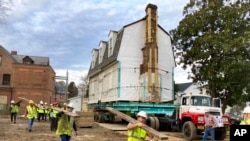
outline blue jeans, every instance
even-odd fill
[[[206,127],[205,128],[203,138],[203,140],[201,141],[207,141],[208,134],[209,136],[210,134],[211,140],[211,141],[215,141],[215,137],[214,128]]]
[[[28,130],[32,130],[33,122],[34,122],[34,118],[30,118],[32,119],[28,119]]]
[[[61,136],[60,134],[61,140],[62,141],[70,141],[71,136],[70,136],[66,134],[62,134]]]

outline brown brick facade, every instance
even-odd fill
[[[55,73],[52,67],[48,64],[43,64],[45,63],[37,64],[34,60],[34,64],[25,63],[21,63],[13,56],[18,54],[12,54],[7,51],[0,45],[0,105],[9,105],[11,100],[13,100],[16,102],[20,100],[18,97],[24,97],[28,99],[33,99],[37,104],[41,100],[49,104],[55,101]],[[7,85],[3,83],[4,78],[2,77],[5,75],[10,75],[10,83],[11,84]],[[29,103],[25,102],[21,102],[21,107],[25,106]],[[36,59],[41,59],[38,61],[43,61],[42,58],[36,57]],[[61,98],[57,96],[57,100],[60,100]],[[1,111],[1,106],[0,109]]]

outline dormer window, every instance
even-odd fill
[[[117,36],[118,32],[114,31],[110,31],[109,36],[108,34],[109,39],[108,46],[108,57],[112,56],[115,45],[115,43]]]
[[[29,57],[27,56],[23,58],[23,64],[34,64],[34,61]]]
[[[109,47],[109,51],[108,56],[111,56],[113,51],[112,38],[109,39],[109,45],[108,43]]]

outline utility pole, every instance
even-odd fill
[[[66,82],[64,96],[64,102],[67,102],[68,98],[68,69],[66,72],[66,76],[55,76],[55,79],[61,80],[65,80]]]

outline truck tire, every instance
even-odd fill
[[[156,125],[155,127],[155,119],[153,117],[149,117],[148,120],[148,124],[151,128],[155,129]]]
[[[155,130],[157,130],[158,132],[160,125],[159,121],[157,117],[153,117],[155,121]]]
[[[197,130],[194,124],[190,121],[186,121],[183,125],[182,130],[184,137],[186,140],[191,141],[195,139],[196,139],[197,135]]]
[[[217,131],[215,131],[215,140],[224,140],[226,137],[226,128],[222,128],[221,130]]]

